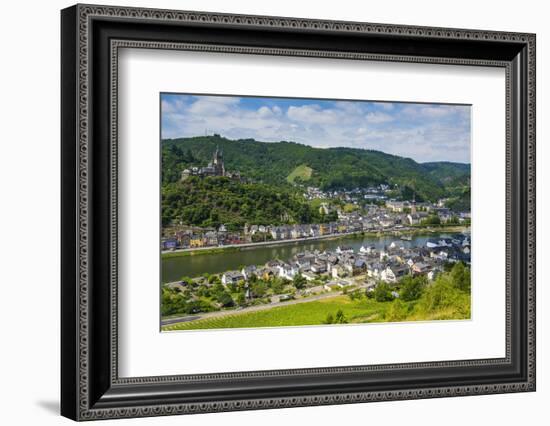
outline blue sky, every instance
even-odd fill
[[[252,138],[264,142],[292,141],[320,148],[337,147],[348,147],[379,150],[388,153],[412,158],[418,162],[437,161],[470,162],[470,106],[454,105],[359,101],[340,101],[308,99],[168,94],[161,94],[161,138],[186,137],[217,133],[230,139]]]

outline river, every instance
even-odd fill
[[[434,234],[412,236],[412,241],[399,240],[396,236],[371,237],[353,236],[336,239],[326,239],[311,241],[305,241],[279,245],[243,248],[238,251],[229,251],[220,253],[193,255],[195,256],[170,257],[162,259],[162,282],[168,282],[177,281],[184,276],[193,277],[199,276],[206,272],[211,273],[218,273],[238,269],[244,265],[264,265],[268,260],[277,259],[288,261],[297,253],[307,250],[312,251],[334,250],[339,246],[350,246],[357,252],[361,246],[373,246],[380,249],[394,241],[400,241],[405,247],[418,246],[424,246],[428,240],[433,239],[450,237],[454,234],[446,233],[432,233]]]

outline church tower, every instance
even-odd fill
[[[218,145],[214,154],[212,163],[215,169],[215,175],[220,176],[225,176],[225,169],[222,151],[218,148],[220,147]]]

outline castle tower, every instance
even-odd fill
[[[225,169],[222,151],[218,148],[220,147],[218,145],[215,152],[214,151],[213,159],[212,163],[215,169],[215,174],[218,176],[225,176]]]

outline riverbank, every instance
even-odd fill
[[[370,237],[374,238],[394,235],[397,238],[406,235],[426,235],[443,232],[452,233],[458,233],[468,231],[470,226],[450,226],[438,225],[440,226],[419,227],[409,228],[402,230],[398,229],[384,230],[374,232],[370,231],[352,232],[294,239],[280,240],[241,244],[235,244],[224,246],[195,248],[191,249],[182,249],[171,251],[166,251],[161,253],[162,258],[169,258],[223,253],[246,250],[258,247],[269,247],[281,245],[288,245],[325,240],[334,240],[355,237],[359,238]]]

